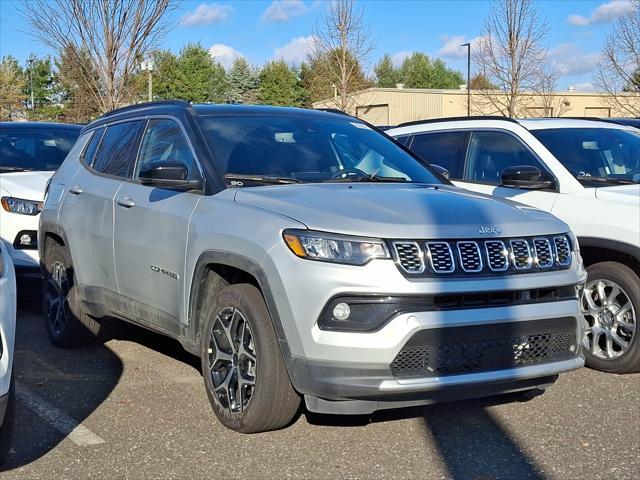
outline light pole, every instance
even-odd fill
[[[34,109],[34,101],[33,80],[33,64],[34,60],[33,57],[29,57],[28,62],[29,68],[30,86],[31,108],[32,112]]]
[[[471,80],[470,76],[471,54],[471,45],[469,41],[468,43],[462,44],[463,47],[467,46],[467,116],[470,116],[471,110],[471,91],[470,93],[471,88],[470,84]]]
[[[151,102],[153,101],[152,86],[152,73],[155,66],[152,58],[148,58],[147,60],[141,62],[141,71],[148,71],[148,101]]]

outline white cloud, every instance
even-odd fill
[[[267,8],[262,15],[260,21],[267,23],[280,23],[289,21],[292,18],[306,13],[309,10],[302,0],[274,0]]]
[[[314,37],[313,35],[305,37],[298,37],[293,39],[283,46],[276,49],[274,53],[274,59],[279,60],[283,60],[288,63],[299,64],[307,60],[308,55],[312,53],[313,47]]]
[[[570,88],[573,88],[575,91],[580,92],[591,92],[595,91],[594,85],[590,82],[580,82],[582,83],[578,83],[570,85]]]
[[[606,23],[614,20],[621,15],[631,11],[634,8],[631,0],[611,0],[598,6],[588,17],[578,14],[572,14],[567,19],[568,23],[575,26],[587,26],[600,23]]]
[[[234,9],[230,6],[214,4],[201,4],[193,11],[187,12],[182,18],[180,22],[182,26],[188,27],[209,25],[222,22],[228,19]]]
[[[412,51],[399,51],[399,52],[392,54],[391,57],[394,66],[397,67],[401,66],[401,65],[405,59],[411,56],[414,52]]]
[[[549,51],[549,58],[555,64],[561,76],[581,75],[593,72],[597,66],[600,60],[600,53],[584,53],[575,44],[569,43],[560,43]]]
[[[438,50],[437,55],[442,57],[454,59],[467,58],[467,47],[462,45],[466,43],[471,43],[472,49],[475,49],[483,37],[477,37],[467,40],[463,35],[457,35],[455,36],[444,36],[440,38],[443,42],[443,46]]]
[[[222,44],[213,44],[209,49],[209,54],[217,61],[226,69],[228,69],[232,66],[233,62],[236,58],[244,57],[244,55],[230,46]]]

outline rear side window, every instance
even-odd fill
[[[129,178],[132,174],[136,150],[138,134],[142,125],[142,121],[125,122],[114,125],[108,127],[103,137],[93,162],[92,167],[95,171],[106,174],[125,178]]]
[[[467,132],[442,132],[438,133],[425,133],[414,136],[411,148],[417,155],[428,163],[441,166],[449,171],[451,178],[459,178],[459,170],[460,157],[466,142]]]
[[[102,138],[104,132],[104,128],[99,128],[93,132],[91,138],[88,143],[81,157],[82,161],[87,165],[91,165],[93,161],[96,151],[99,145]]]

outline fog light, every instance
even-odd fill
[[[23,245],[29,246],[32,242],[31,236],[27,234],[22,234],[24,235],[20,236],[20,244]]]
[[[343,302],[339,302],[341,303],[336,304],[333,310],[333,315],[335,319],[343,321],[348,319],[350,315],[351,310],[348,304]]]

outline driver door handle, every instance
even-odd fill
[[[126,197],[122,197],[118,199],[117,200],[117,204],[122,207],[125,208],[130,208],[135,206],[135,202],[130,198]]]
[[[83,193],[83,190],[81,186],[80,185],[76,185],[74,186],[69,188],[69,192],[72,194],[77,195],[79,195]]]

